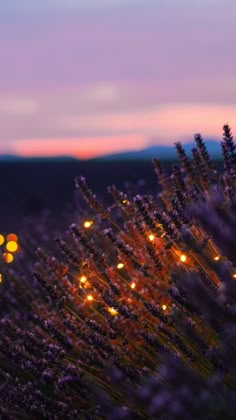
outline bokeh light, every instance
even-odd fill
[[[89,220],[86,220],[83,224],[83,226],[87,229],[88,229],[93,225],[93,221]]]
[[[12,233],[11,233],[7,235],[6,238],[9,243],[11,241],[18,242],[18,236],[16,234]]]
[[[1,234],[0,235],[0,246],[4,244],[5,240],[4,236]]]
[[[7,251],[14,253],[15,252],[18,250],[18,246],[17,242],[13,241],[9,241],[8,243],[7,241],[6,247]]]
[[[4,257],[5,262],[9,264],[10,263],[14,260],[14,256],[9,252],[7,252],[3,254],[3,259]]]
[[[125,265],[121,262],[117,264],[117,268],[120,269],[122,269],[124,266]]]
[[[118,315],[118,311],[114,308],[112,307],[108,307],[108,312],[113,316],[114,316]]]

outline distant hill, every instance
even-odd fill
[[[15,155],[11,155],[8,154],[4,155],[0,155],[0,161],[13,161],[20,160],[21,158]]]
[[[13,162],[18,161],[16,162],[38,161],[43,161],[47,162],[51,161],[55,162],[64,161],[75,161],[79,160],[71,156],[58,156],[42,157],[38,156],[32,157],[23,157],[15,155],[0,155],[0,162]]]
[[[142,150],[122,152],[121,153],[106,155],[93,160],[104,161],[133,160],[150,160],[155,157],[166,160],[176,159],[177,155],[174,145],[167,146],[161,145],[154,145]],[[221,149],[219,141],[211,140],[206,140],[205,142],[208,151],[212,158],[216,158],[217,159],[221,158]],[[191,151],[193,147],[196,147],[196,143],[192,142],[183,144],[184,149],[187,155],[191,155]]]

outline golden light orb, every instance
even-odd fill
[[[124,266],[125,265],[121,262],[117,264],[117,268],[120,269],[122,269]]]
[[[187,256],[184,254],[183,253],[180,257],[180,261],[184,263],[187,261]]]
[[[136,286],[135,282],[132,282],[131,284],[131,288],[134,289]]]
[[[1,273],[0,274],[0,283],[2,283],[3,277]]]
[[[149,235],[149,239],[152,243],[155,239],[155,236],[152,234]]]
[[[220,256],[216,256],[213,258],[215,261],[219,261],[220,260]]]
[[[162,310],[165,311],[167,309],[167,305],[163,304],[162,306]]]
[[[0,246],[4,244],[5,240],[4,236],[1,234],[0,235]]]
[[[7,251],[11,252],[13,253],[17,251],[18,247],[18,246],[17,242],[13,241],[9,241],[8,243],[7,241],[6,247]]]
[[[88,301],[92,301],[93,300],[93,296],[92,295],[88,295],[87,298]]]
[[[80,282],[82,283],[86,283],[87,279],[88,278],[84,275],[80,277]]]
[[[118,311],[114,308],[112,307],[108,307],[108,312],[113,316],[114,316],[118,315]]]
[[[18,236],[16,234],[12,233],[11,233],[7,235],[6,238],[8,242],[12,241],[17,242],[18,240]]]
[[[235,273],[232,275],[235,280],[236,278],[236,273]]]
[[[83,224],[83,226],[87,229],[88,229],[93,225],[93,221],[89,220],[86,220]]]
[[[6,263],[11,263],[14,259],[14,257],[11,253],[7,252],[3,254],[3,257]]]

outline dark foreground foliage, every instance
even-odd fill
[[[87,210],[82,209],[78,219],[63,235],[55,235],[55,251],[50,247],[38,247],[36,264],[31,246],[22,238],[22,251],[13,270],[2,269],[4,281],[1,290],[0,304],[1,325],[0,348],[0,418],[9,419],[235,419],[236,406],[236,251],[235,244],[236,222],[236,152],[230,129],[226,124],[221,145],[224,162],[224,173],[217,172],[200,135],[195,135],[196,146],[192,152],[192,160],[188,159],[180,143],[175,144],[180,164],[173,167],[171,175],[167,176],[158,160],[154,160],[154,165],[162,191],[157,201],[152,195],[132,195],[119,191],[114,185],[108,188],[114,202],[108,207],[98,201],[83,177],[76,178],[76,186],[89,206]],[[36,229],[39,236],[54,236],[43,223]]]

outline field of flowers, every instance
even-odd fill
[[[52,231],[45,221],[28,227],[32,230],[21,235],[20,251],[10,267],[1,261],[2,284],[0,290],[0,419],[109,419],[113,420],[124,419],[234,419],[236,410],[236,252],[235,244],[236,224],[236,146],[229,126],[225,124],[221,142],[224,170],[218,171],[211,159],[200,134],[196,134],[191,160],[187,157],[181,143],[175,144],[179,163],[173,165],[170,175],[166,175],[161,163],[156,159],[152,160],[161,190],[157,200],[151,195],[119,191],[114,185],[107,188],[112,202],[107,206],[98,199],[82,176],[75,178],[75,185],[84,201],[76,220],[65,232],[57,233]]]

